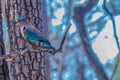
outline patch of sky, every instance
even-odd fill
[[[52,19],[52,25],[54,26],[62,24],[62,18],[64,14],[64,8],[59,8],[61,9],[57,9],[54,14],[56,18],[57,19]]]
[[[86,80],[97,80],[97,79],[93,71],[90,67],[86,67],[88,68],[85,68],[85,74],[86,72],[85,76]]]
[[[93,22],[100,18],[100,17],[104,15],[104,13],[102,12],[97,12],[93,14],[91,21]]]
[[[103,0],[99,0],[97,5],[100,6],[104,5],[103,4]]]
[[[76,26],[72,20],[71,23],[72,24],[69,30],[70,35],[71,34],[75,32],[76,32]]]
[[[59,80],[58,77],[59,79],[59,75],[58,71],[52,71],[51,74],[51,80]]]
[[[66,71],[63,73],[62,80],[71,80],[71,76],[70,78],[71,74],[71,73],[67,71]]]
[[[116,29],[119,41],[120,44],[120,16],[116,16],[115,18],[116,24]]]
[[[100,33],[97,38],[93,43],[92,45],[95,52],[96,52],[102,63],[106,63],[106,61],[110,59],[111,60],[118,54],[118,50],[116,44],[113,34],[113,29],[111,20],[109,20],[105,26],[105,27]],[[107,35],[108,38],[106,38]]]

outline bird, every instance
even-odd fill
[[[51,49],[55,50],[55,49],[51,44],[47,38],[44,37],[46,36],[41,35],[40,31],[36,28],[30,24],[30,22],[26,19],[28,18],[23,18],[21,17],[16,19],[18,20],[13,23],[18,23],[18,25],[20,28],[20,32],[23,38],[28,41],[31,42],[41,43],[45,45],[47,47]]]

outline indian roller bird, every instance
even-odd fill
[[[31,25],[29,21],[25,18],[18,18],[16,22],[17,23],[18,23],[19,28],[20,26],[20,31],[23,38],[28,41],[31,42],[35,42],[44,44],[45,46],[54,50],[55,50],[54,46],[53,48],[51,44],[47,39],[48,38],[46,38],[40,34],[40,31],[36,28]]]

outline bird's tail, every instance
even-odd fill
[[[57,50],[52,46],[50,44],[48,48],[55,50]]]
[[[47,43],[44,43],[47,47],[51,49],[56,50],[51,44],[46,42]]]

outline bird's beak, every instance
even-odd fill
[[[12,20],[11,23],[13,24],[17,24],[19,22],[16,20]]]

